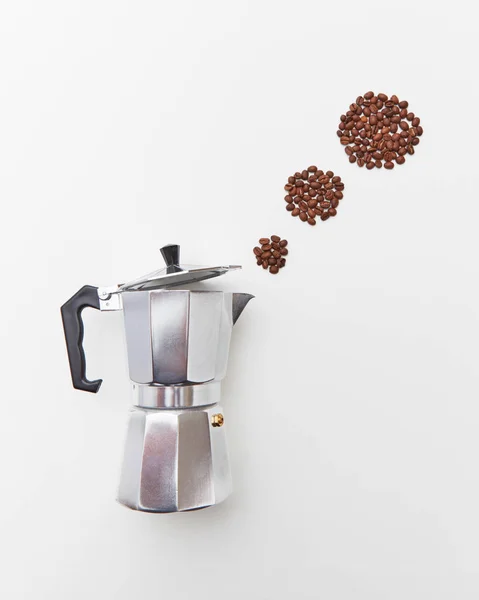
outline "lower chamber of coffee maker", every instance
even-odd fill
[[[220,405],[221,383],[217,381],[196,385],[166,386],[150,386],[133,383],[133,407],[130,413],[118,497],[119,502],[132,509],[149,512],[173,512],[194,510],[207,507],[221,502],[231,493],[232,485],[226,442],[223,411]]]

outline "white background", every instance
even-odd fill
[[[146,597],[175,599],[467,600],[479,597],[478,275],[477,25],[472,2],[160,1],[89,0],[84,2],[4,0],[0,14],[1,365],[2,381],[0,432],[0,596],[6,600],[127,600]],[[85,312],[88,375],[105,379],[98,396],[72,390],[58,308],[83,284],[112,285],[162,266],[158,248],[169,241],[181,244],[183,261],[201,264],[240,263],[245,269],[216,281],[221,288],[256,294],[235,329],[224,393],[235,493],[224,505],[189,514],[153,515],[129,511],[114,501],[130,398],[120,313]],[[392,172],[363,170],[349,164],[335,133],[340,114],[367,89],[400,96],[421,119],[425,133],[414,157]],[[341,175],[347,187],[336,218],[312,228],[285,212],[282,189],[288,175],[312,164]],[[251,251],[258,238],[276,233],[291,241],[287,267],[274,277],[257,268]]]

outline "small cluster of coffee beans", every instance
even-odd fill
[[[385,169],[393,169],[396,164],[400,165],[405,163],[407,154],[414,155],[414,147],[419,144],[423,129],[417,116],[408,109],[408,101],[400,101],[396,95],[389,97],[382,93],[375,95],[373,91],[369,91],[363,96],[359,96],[346,113],[341,115],[337,133],[341,143],[346,146],[345,151],[351,163],[355,163],[360,167],[366,166],[367,169],[380,168],[384,165]]]
[[[286,259],[285,257],[288,253],[287,244],[288,246],[288,241],[276,235],[272,235],[271,238],[260,238],[259,241],[260,247],[256,246],[253,251],[257,261],[257,265],[261,266],[265,269],[269,269],[270,274],[277,274],[280,268],[284,267],[286,263]]]
[[[287,193],[284,199],[287,203],[286,210],[290,212],[293,217],[297,217],[313,226],[316,225],[316,219],[318,215],[323,222],[336,215],[339,202],[343,197],[344,184],[339,176],[335,176],[332,171],[323,172],[313,165],[301,172],[297,172],[288,178],[288,183],[283,187]]]

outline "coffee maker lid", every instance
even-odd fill
[[[180,265],[180,246],[171,244],[163,247],[160,250],[166,264],[166,267],[143,276],[139,278],[123,284],[119,287],[118,292],[127,291],[131,291],[150,290],[173,287],[197,282],[219,276],[233,270],[241,269],[241,266],[237,265],[206,267],[187,265]]]

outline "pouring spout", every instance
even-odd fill
[[[233,293],[232,314],[233,312],[233,325],[235,324],[239,317],[250,300],[254,298],[254,296],[250,294],[242,293]]]

